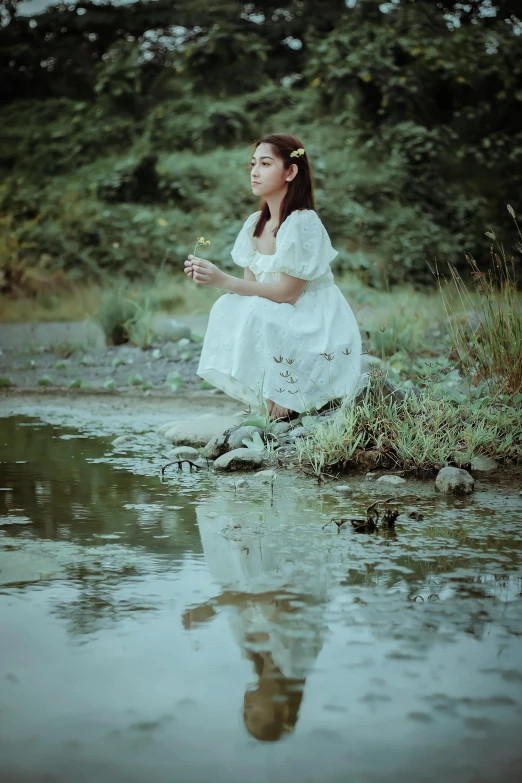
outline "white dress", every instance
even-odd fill
[[[353,312],[336,284],[329,264],[337,256],[325,227],[314,210],[305,209],[292,212],[281,225],[276,237],[276,252],[270,255],[258,253],[252,233],[260,213],[256,212],[248,217],[238,235],[231,253],[232,258],[237,265],[250,268],[258,282],[276,283],[282,272],[308,282],[295,304],[277,303],[260,296],[247,296],[228,293],[221,296],[212,307],[197,373],[202,378],[232,397],[258,409],[259,395],[282,406],[298,412],[321,407],[330,400],[355,396],[361,387],[361,335]]]

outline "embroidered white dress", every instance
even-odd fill
[[[257,409],[260,392],[263,398],[295,411],[302,412],[314,406],[318,409],[330,400],[342,398],[349,400],[361,389],[361,334],[353,312],[336,284],[329,264],[337,256],[325,227],[315,211],[306,209],[293,211],[281,225],[276,237],[276,252],[270,255],[257,252],[253,232],[260,212],[255,212],[248,217],[238,235],[231,253],[233,261],[241,267],[249,267],[258,282],[274,283],[279,281],[282,272],[308,282],[295,304],[277,303],[261,296],[246,296],[228,293],[221,296],[212,307],[197,373],[202,378],[229,395]]]

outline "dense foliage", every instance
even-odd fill
[[[230,0],[161,0],[114,6],[81,1],[75,6],[57,5],[34,17],[16,15],[16,0],[3,3],[0,43],[0,287],[7,292],[38,285],[38,281],[62,269],[77,277],[105,277],[121,271],[130,276],[150,274],[166,263],[180,267],[199,234],[212,239],[207,257],[231,266],[229,250],[242,220],[258,206],[249,188],[248,167],[252,139],[272,131],[292,132],[301,138],[314,165],[318,209],[339,252],[337,263],[376,286],[407,279],[426,284],[433,280],[429,265],[451,263],[463,271],[466,251],[487,262],[490,243],[484,232],[491,227],[511,248],[512,224],[505,207],[509,203],[520,214],[522,129],[522,22],[516,14],[519,3],[484,0],[443,4],[429,0],[334,0],[243,3]],[[512,250],[520,267],[520,250]]]

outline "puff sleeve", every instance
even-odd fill
[[[312,280],[328,272],[332,260],[339,254],[332,246],[329,235],[315,210],[307,210],[292,212],[288,219],[288,226],[282,225],[280,229],[281,239],[273,258],[272,267],[274,271],[281,272],[305,280]]]
[[[258,218],[261,213],[258,211],[249,216],[244,223],[236,239],[233,247],[231,251],[233,262],[242,267],[248,267],[252,261],[256,251],[256,248],[253,241],[253,232]]]

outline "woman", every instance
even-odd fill
[[[251,191],[261,198],[260,209],[246,219],[231,252],[234,262],[245,269],[243,280],[223,272],[207,260],[190,255],[185,262],[185,271],[195,284],[220,288],[227,292],[212,307],[197,374],[232,397],[250,405],[265,404],[272,419],[291,418],[301,412],[323,407],[331,400],[353,398],[361,386],[361,335],[353,312],[335,283],[330,264],[336,255],[327,232],[315,210],[311,169],[308,157],[299,139],[290,135],[274,134],[257,141],[251,163]]]

